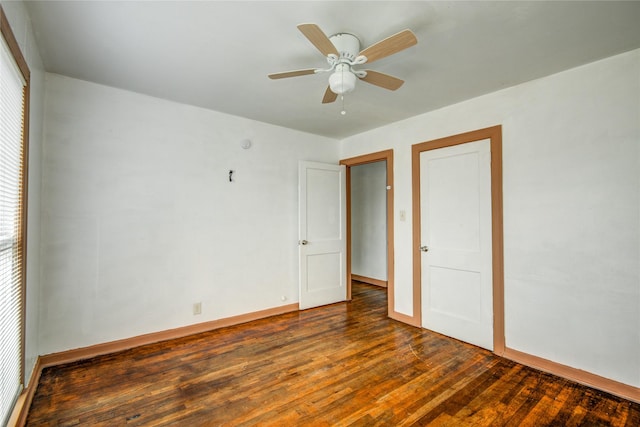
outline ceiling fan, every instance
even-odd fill
[[[315,24],[304,23],[296,26],[302,33],[326,58],[330,68],[322,69],[314,68],[282,72],[268,75],[272,79],[277,79],[328,72],[332,73],[329,78],[329,85],[325,92],[322,103],[330,103],[335,101],[338,96],[353,90],[357,79],[390,90],[396,90],[405,82],[401,79],[382,73],[371,70],[360,70],[353,67],[367,64],[394,54],[417,44],[417,40],[413,32],[407,29],[395,34],[372,45],[360,52],[360,41],[355,35],[348,33],[338,33],[329,37]]]

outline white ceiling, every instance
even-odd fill
[[[27,1],[38,44],[47,71],[334,138],[342,138],[490,92],[640,47],[640,2],[522,1],[278,1]],[[406,84],[394,92],[361,82],[344,99],[347,115],[341,116],[342,103],[320,104],[329,79],[327,73],[277,80],[267,79],[269,73],[306,68],[326,68],[326,60],[296,28],[297,23],[317,23],[325,33],[352,32],[362,40],[363,48],[408,27],[417,35],[418,45],[365,67],[401,78]]]

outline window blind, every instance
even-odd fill
[[[7,422],[13,408],[15,401],[22,389],[22,378],[23,284],[23,264],[24,260],[22,236],[24,194],[23,189],[24,145],[23,141],[25,97],[25,81],[4,38],[0,37],[1,41],[0,54],[0,394],[0,421]]]

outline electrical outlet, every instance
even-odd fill
[[[193,313],[194,315],[198,315],[201,314],[202,310],[202,306],[201,302],[198,302],[193,304]]]

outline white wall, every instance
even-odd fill
[[[297,160],[331,161],[394,148],[395,209],[407,211],[407,222],[395,222],[395,311],[412,315],[411,202],[411,144],[499,124],[503,125],[506,325],[506,346],[635,386],[640,386],[640,118],[640,49],[465,102],[349,138],[338,145],[336,141],[47,73],[46,113],[43,182],[42,298],[40,353],[45,354],[234,315],[297,301],[296,192]],[[199,300],[204,304],[202,316],[191,315],[191,304]],[[240,150],[239,141],[252,138],[254,149]],[[227,170],[235,169],[235,183],[228,183]]]
[[[358,275],[383,281],[387,281],[387,250],[386,185],[387,181],[386,174],[386,161],[382,161],[350,167],[351,193],[351,262],[352,273]]]
[[[43,66],[33,32],[30,19],[22,1],[0,1],[14,34],[31,72],[30,83],[29,157],[28,174],[28,199],[27,236],[26,306],[25,343],[25,381],[28,382],[39,353],[38,340],[38,326],[40,283],[40,217],[42,138],[44,89],[44,75]]]
[[[46,80],[43,210],[43,285],[40,346],[42,355],[298,302],[297,229],[297,171],[299,159],[338,163],[339,141],[47,73]],[[194,317],[191,304],[202,301],[202,314]],[[254,144],[248,151],[239,146],[245,137]],[[228,170],[235,170],[233,183],[228,180]]]
[[[503,128],[504,210],[506,341],[508,347],[590,372],[637,387],[640,382],[640,49],[435,111],[346,139],[342,143],[342,158],[394,148],[395,209],[411,213],[411,144],[500,124]],[[412,315],[412,294],[411,219],[409,215],[406,222],[395,223],[395,309],[402,313]]]

